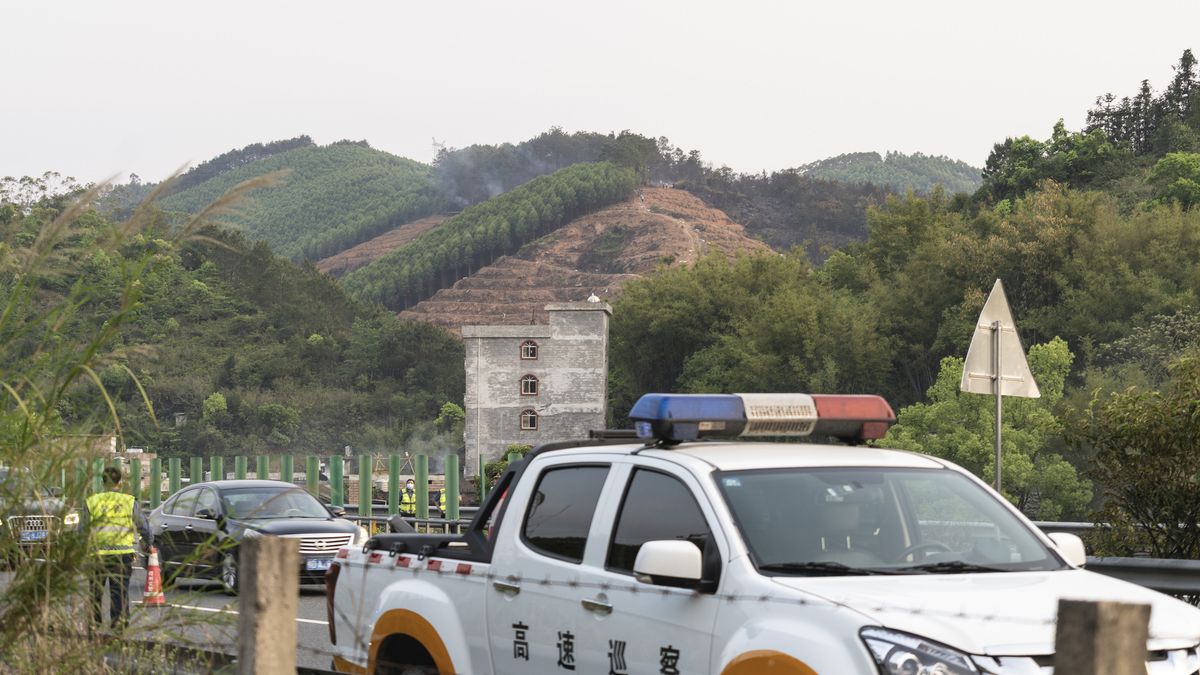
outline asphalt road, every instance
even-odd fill
[[[145,571],[136,567],[131,582],[130,596],[133,601],[129,636],[138,639],[147,639],[192,647],[198,649],[236,654],[237,648],[238,598],[224,594],[217,583],[183,582],[165,592],[165,606],[141,606],[145,580]],[[328,670],[331,665],[324,588],[320,586],[301,586],[297,615],[297,665]],[[9,572],[0,572],[0,593],[7,582]]]

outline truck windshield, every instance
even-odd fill
[[[807,468],[717,472],[715,478],[759,569],[766,574],[833,575],[873,570],[883,573],[936,573],[997,572],[1058,569],[1066,567],[1032,532],[989,493],[955,471],[870,467],[858,468]]]

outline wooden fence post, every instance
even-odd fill
[[[296,620],[299,601],[299,556],[297,539],[265,536],[245,539],[240,547],[238,672],[242,675],[292,675],[296,674],[297,638]]]
[[[1054,666],[1055,675],[1145,675],[1146,669],[1150,606],[1115,602],[1094,602],[1071,600],[1059,600]]]

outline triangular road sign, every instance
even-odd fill
[[[1000,393],[1005,396],[1040,398],[1040,391],[1030,371],[1001,282],[998,278],[979,317],[966,357],[960,388],[964,392],[984,394],[996,394],[995,377],[997,360],[995,335],[997,324],[999,329]]]

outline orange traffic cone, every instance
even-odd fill
[[[165,598],[162,588],[162,582],[161,569],[156,548],[151,547],[150,553],[146,567],[146,581],[144,594],[142,602],[143,605],[165,605]]]

